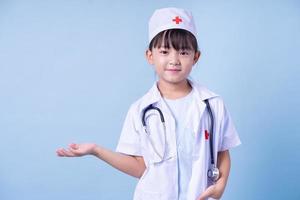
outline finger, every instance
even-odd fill
[[[73,157],[78,156],[76,152],[74,151],[76,150],[72,150],[70,149],[66,150],[62,148],[63,149],[59,149],[56,151],[58,156],[63,157]]]
[[[78,149],[68,148],[68,151],[74,155],[72,156],[81,156],[82,155],[81,151],[80,153]]]
[[[64,156],[68,157],[72,157],[76,156],[74,153],[68,150],[62,149],[61,151]]]
[[[69,144],[69,147],[73,149],[77,149],[76,150],[78,149],[78,145],[74,143],[70,143],[72,144]]]
[[[62,149],[58,149],[56,150],[57,156],[65,157],[63,156],[65,156],[63,152],[62,153]]]
[[[197,200],[204,200],[212,195],[214,191],[214,187],[215,188],[213,184],[212,186],[208,187],[200,196]]]

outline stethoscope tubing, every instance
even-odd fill
[[[144,110],[142,118],[142,120],[143,127],[146,127],[146,122],[145,118],[146,120],[145,116],[148,111],[153,109],[158,111],[160,116],[161,122],[164,123],[165,123],[165,121],[164,116],[162,112],[159,108],[154,106],[151,104]]]
[[[214,167],[215,166],[214,153],[213,146],[214,148],[213,142],[214,124],[214,118],[210,105],[208,101],[208,99],[204,100],[204,101],[207,107],[207,110],[209,114],[211,121],[210,131],[209,133],[210,151],[211,163]]]
[[[214,134],[214,118],[212,110],[210,105],[208,99],[204,100],[204,101],[206,105],[209,116],[211,121],[209,134],[208,136],[209,138],[210,152],[211,166],[208,171],[208,177],[212,179],[215,182],[219,177],[219,170],[216,165],[214,157],[213,132]],[[155,110],[158,111],[164,130],[164,142],[166,143],[166,129],[164,116],[162,112],[159,108],[154,106],[151,104],[143,111],[142,120],[142,124],[144,128],[145,133],[149,136],[151,135],[149,134],[151,133],[147,131],[146,118],[146,113],[151,110]],[[156,148],[153,141],[152,141],[151,137],[149,137],[149,138],[151,144],[156,154],[160,157],[161,161],[162,161],[165,155],[162,155],[159,152]],[[165,143],[163,148],[167,148]],[[164,150],[164,154],[165,154],[165,149]]]

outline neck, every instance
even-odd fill
[[[188,81],[186,80],[183,81],[178,83],[170,83],[159,80],[158,83],[158,88],[161,94],[164,98],[173,99],[175,99],[180,98],[185,96],[191,92],[192,88]]]

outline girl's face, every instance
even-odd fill
[[[159,48],[155,48],[146,51],[146,57],[149,63],[154,66],[156,72],[159,78],[159,81],[162,82],[172,84],[177,84],[181,83],[186,80],[191,71],[193,66],[198,60],[200,56],[200,52],[196,52],[193,50],[182,50],[176,51],[173,47],[169,48],[161,47]]]

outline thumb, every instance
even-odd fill
[[[212,185],[209,187],[199,196],[197,200],[205,200],[213,194],[214,186],[215,185]]]
[[[77,144],[73,143],[72,142],[69,146],[71,149],[76,150],[79,148]]]

